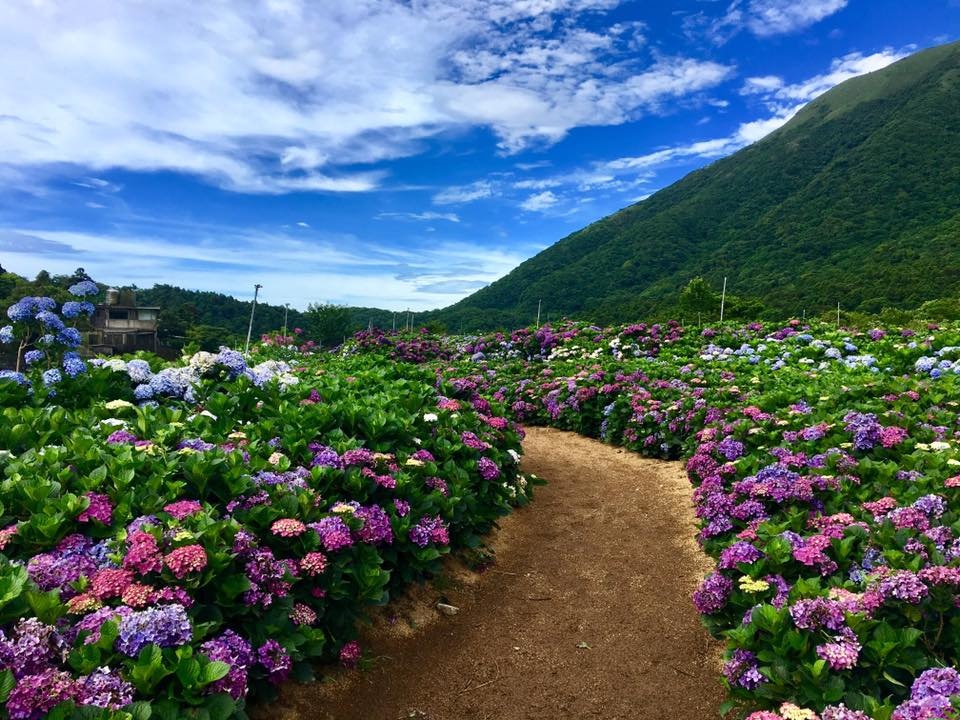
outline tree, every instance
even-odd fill
[[[305,317],[306,333],[309,338],[328,346],[340,344],[345,336],[352,331],[351,313],[348,307],[327,303],[321,304],[311,303],[308,307]]]
[[[678,305],[683,313],[688,316],[697,315],[711,319],[719,314],[720,298],[707,281],[699,276],[690,281],[680,294]]]

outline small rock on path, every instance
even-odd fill
[[[655,461],[573,434],[550,429],[528,428],[522,469],[550,481],[537,489],[534,502],[503,521],[492,542],[498,560],[485,574],[443,587],[443,601],[461,608],[457,615],[440,617],[435,608],[440,591],[424,590],[418,632],[375,632],[368,646],[379,656],[372,671],[338,672],[328,682],[285,686],[280,700],[254,715],[285,720],[396,720],[403,717],[430,720],[557,720],[563,718],[594,718],[608,720],[715,719],[724,696],[719,679],[720,647],[702,627],[689,597],[709,565],[693,541],[696,530],[690,500],[690,487],[680,464]]]

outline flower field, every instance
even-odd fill
[[[478,546],[499,517],[528,500],[531,483],[519,473],[520,423],[550,425],[612,442],[648,456],[685,459],[701,527],[698,540],[717,565],[692,598],[710,630],[727,641],[724,675],[732,698],[726,709],[752,720],[912,720],[955,717],[950,698],[960,695],[960,494],[960,334],[954,329],[845,331],[797,323],[695,330],[674,324],[606,328],[574,324],[466,339],[361,332],[336,355],[303,353],[265,343],[248,358],[234,352],[200,353],[170,365],[140,359],[83,361],[73,353],[74,337],[49,302],[31,297],[15,306],[0,340],[35,347],[22,372],[0,372],[2,500],[0,515],[0,701],[9,718],[233,718],[287,677],[307,678],[316,660],[356,665],[363,655],[353,633],[365,607],[386,601],[393,590],[435,573],[449,548]]]

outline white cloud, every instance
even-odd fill
[[[553,192],[548,190],[528,197],[527,199],[520,203],[520,207],[529,212],[542,212],[552,207],[558,203],[559,199]]]
[[[913,48],[910,47],[896,51],[891,48],[868,55],[857,52],[833,60],[829,72],[816,76],[795,84],[785,85],[775,90],[772,96],[780,100],[797,101],[809,101],[824,93],[836,85],[854,77],[879,70],[909,55]]]
[[[433,202],[438,205],[459,204],[474,202],[474,201],[491,197],[495,194],[494,185],[488,181],[478,181],[468,185],[450,187],[436,194],[433,198]]]
[[[386,176],[382,168],[361,167],[421,152],[425,139],[450,129],[484,126],[496,133],[503,152],[515,152],[533,144],[557,142],[574,126],[622,124],[673,99],[713,87],[727,78],[732,69],[722,64],[679,57],[648,58],[642,24],[605,25],[595,20],[621,0],[439,0],[273,1],[126,3],[92,0],[81,4],[11,0],[4,5],[0,32],[0,139],[5,166],[35,173],[95,174],[113,169],[187,172],[226,189],[247,193],[364,192],[381,186]]]
[[[846,7],[848,0],[733,0],[723,16],[711,18],[703,11],[689,16],[683,22],[688,35],[704,34],[716,44],[724,44],[744,29],[761,38],[794,33],[804,29],[832,15]]]
[[[784,84],[784,79],[775,75],[766,75],[768,76],[748,77],[740,91],[741,95],[765,94],[780,89]]]
[[[219,291],[248,299],[256,282],[264,286],[260,295],[263,302],[291,305],[302,309],[311,301],[325,301],[382,308],[424,310],[449,304],[507,273],[540,247],[490,247],[440,239],[422,246],[391,247],[365,242],[351,235],[322,235],[309,241],[285,233],[252,231],[229,227],[171,226],[159,232],[110,235],[54,229],[0,229],[0,249],[12,255],[4,264],[11,271],[33,277],[42,268],[54,273],[69,273],[80,264],[98,281],[147,287],[176,278],[178,287]]]
[[[454,213],[442,213],[428,211],[420,213],[404,212],[383,212],[376,215],[374,219],[392,219],[422,221],[444,220],[455,223],[459,223],[460,219],[458,215]]]
[[[770,112],[769,116],[740,124],[734,132],[726,136],[662,148],[640,155],[622,157],[594,164],[590,169],[551,177],[514,183],[514,187],[557,187],[575,184],[582,190],[601,188],[623,192],[650,183],[656,176],[656,170],[682,161],[697,160],[710,160],[728,155],[762,139],[787,123],[809,102],[839,83],[859,75],[881,69],[909,54],[908,49],[897,51],[889,49],[870,55],[852,53],[832,61],[830,71],[787,86],[781,78],[774,76],[749,78],[746,85],[752,89],[749,94],[757,94]]]
[[[297,226],[303,228],[310,228],[310,226],[307,222],[301,221],[300,221],[296,223]]]
[[[760,37],[792,33],[805,28],[845,8],[849,0],[751,0],[746,18],[746,23],[751,32]]]

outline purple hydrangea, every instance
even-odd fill
[[[740,687],[751,690],[767,680],[759,671],[756,655],[752,652],[738,648],[733,653],[730,659],[725,663],[723,671],[726,678],[732,687]]]
[[[17,678],[40,673],[55,660],[63,660],[69,648],[67,643],[54,627],[43,623],[38,618],[27,618],[19,621],[14,628],[10,639],[0,631],[0,665],[11,669]]]
[[[824,628],[837,632],[845,627],[845,607],[838,601],[821,597],[799,600],[791,607],[789,611],[795,625],[800,629],[813,630]]]
[[[481,476],[484,480],[491,481],[496,480],[500,475],[500,470],[494,461],[486,457],[481,457],[478,463],[478,469]]]
[[[257,651],[258,662],[266,669],[269,681],[275,684],[283,682],[288,676],[292,667],[292,661],[286,650],[275,639],[269,639]]]
[[[145,646],[155,644],[160,647],[175,647],[188,643],[192,637],[192,627],[184,606],[177,604],[170,604],[132,613],[120,620],[117,647],[119,651],[131,657],[136,657]]]
[[[230,670],[224,677],[210,685],[208,691],[213,693],[222,692],[229,694],[235,701],[245,698],[247,691],[248,669],[254,660],[252,647],[247,641],[233,631],[228,629],[221,635],[205,642],[200,649],[210,660],[224,662],[230,665]]]
[[[441,544],[445,544],[449,543],[449,536],[447,527],[440,516],[433,517],[424,517],[413,527],[409,531],[409,537],[412,542],[420,547],[425,547],[431,542]]]
[[[318,534],[323,545],[327,551],[334,551],[342,548],[351,546],[353,542],[350,529],[343,519],[337,516],[332,516],[321,519],[319,522],[312,523],[308,526]]]
[[[736,568],[740,563],[750,564],[763,557],[763,553],[749,542],[740,541],[732,544],[722,551],[718,565],[721,570]]]
[[[77,700],[80,705],[93,706],[117,711],[133,702],[134,690],[133,686],[122,678],[119,674],[107,667],[101,667],[78,681],[78,689]]]
[[[39,673],[22,677],[10,693],[6,703],[6,710],[12,720],[37,720],[44,717],[55,707],[62,702],[79,699],[80,686],[69,673],[49,668]]]
[[[363,526],[357,533],[361,541],[372,545],[391,544],[394,539],[389,516],[378,504],[366,507],[360,507],[354,515],[363,521]]]
[[[712,573],[707,576],[693,595],[693,603],[701,614],[710,615],[722,609],[726,604],[733,590],[733,581],[719,573]]]

